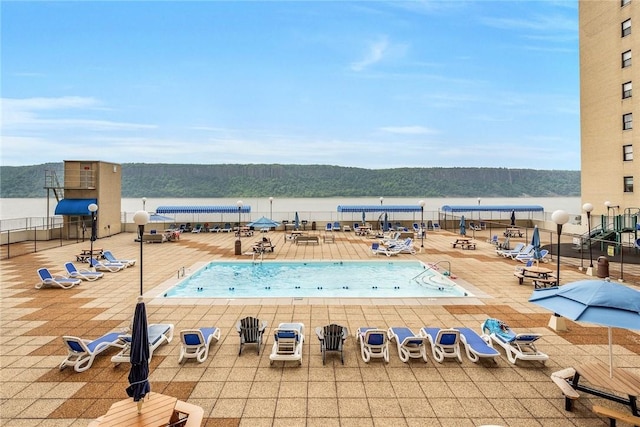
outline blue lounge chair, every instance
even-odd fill
[[[373,254],[376,255],[382,254],[387,256],[389,257],[393,255],[398,255],[400,252],[400,250],[389,248],[382,246],[378,243],[372,243],[371,249]]]
[[[118,272],[122,270],[128,265],[120,263],[102,262],[95,259],[94,257],[89,260],[90,265],[98,271]]]
[[[420,331],[420,335],[427,338],[431,345],[433,357],[436,361],[441,362],[446,358],[456,358],[461,364],[462,360],[460,349],[460,332],[456,329],[447,329],[423,327]]]
[[[399,356],[402,362],[406,362],[411,358],[422,358],[426,362],[428,361],[426,349],[428,339],[415,334],[409,327],[390,327],[388,330],[388,335],[389,339],[396,342]]]
[[[97,272],[91,271],[84,269],[78,270],[72,262],[65,263],[65,268],[69,277],[70,278],[83,280],[88,281],[94,281],[103,277],[105,273],[101,272]]]
[[[122,332],[110,332],[94,340],[87,340],[72,336],[63,336],[62,338],[68,350],[68,354],[64,361],[60,364],[59,369],[62,370],[68,366],[72,366],[76,372],[81,372],[85,371],[91,367],[95,357],[106,350],[111,347],[124,348],[124,343],[120,338]]]
[[[103,257],[110,263],[116,263],[125,264],[127,267],[135,265],[136,261],[135,259],[118,259],[113,255],[111,251],[107,250],[106,249],[103,253]]]
[[[47,268],[41,268],[37,270],[40,280],[40,282],[35,285],[35,289],[40,289],[47,286],[55,287],[56,286],[65,289],[69,289],[80,284],[82,280],[58,275],[54,276]]]
[[[364,362],[367,363],[373,358],[383,358],[387,364],[389,360],[388,338],[385,330],[372,327],[362,327],[357,329],[356,334],[356,339],[361,349],[361,355]]]
[[[173,324],[151,324],[148,326],[149,352],[149,362],[153,355],[153,353],[160,345],[170,343],[173,338],[174,326]],[[111,358],[112,362],[117,364],[127,362],[125,363],[130,363],[131,340],[132,338],[130,334],[120,335],[120,340],[124,341],[124,346],[122,350]]]
[[[213,327],[202,327],[204,328],[184,330],[180,331],[181,343],[182,343],[178,362],[179,364],[185,359],[194,358],[201,363],[207,359],[210,345],[214,338],[217,342],[220,337],[220,332],[219,328]]]
[[[505,257],[511,257],[512,254],[516,254],[516,255],[525,247],[525,243],[519,243],[512,249],[497,249],[496,252],[499,255]]]
[[[333,227],[331,223],[327,223],[325,229],[325,231],[332,231],[333,229]]]
[[[480,358],[491,358],[496,364],[497,362],[496,358],[500,355],[499,351],[492,347],[490,339],[487,337],[484,338],[479,335],[473,330],[469,328],[454,328],[460,331],[460,340],[464,346],[467,357],[473,362],[478,362]]]
[[[508,359],[513,365],[519,360],[525,360],[540,361],[544,364],[548,360],[549,356],[537,350],[535,343],[541,336],[540,334],[531,333],[527,334],[518,334],[513,331],[503,322],[497,319],[489,318],[481,325],[482,332],[488,336],[494,344],[499,344],[505,351]]]
[[[271,366],[274,361],[297,361],[301,366],[302,362],[302,354],[304,339],[304,325],[301,323],[280,323],[278,327],[274,331],[274,341],[271,353],[269,357]]]

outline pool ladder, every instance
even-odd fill
[[[177,276],[178,280],[181,277],[185,277],[186,273],[186,270],[184,266],[182,268],[178,269]]]
[[[261,250],[257,252],[255,250],[252,256],[252,263],[255,264],[261,263],[263,262],[264,254],[265,250]],[[259,260],[256,260],[256,255],[259,255]]]
[[[411,279],[421,285],[423,284],[433,286],[426,283],[423,279],[423,277],[428,271],[433,270],[438,271],[438,265],[442,263],[447,264],[448,268],[444,273],[439,273],[450,278],[451,274],[451,265],[450,261],[443,260],[432,264],[425,264],[428,266],[424,270],[417,275]]]

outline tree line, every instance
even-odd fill
[[[376,197],[382,194],[397,197],[412,197],[418,195],[422,197],[553,197],[560,196],[575,197],[580,195],[580,171],[453,167],[371,169],[325,165],[243,164],[221,164],[217,165],[122,163],[122,197],[187,198],[263,197],[267,195],[277,197]],[[48,163],[39,165],[23,166],[0,166],[0,195],[4,198],[26,198],[45,197],[45,170],[54,170],[63,185],[63,163]]]

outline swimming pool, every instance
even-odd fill
[[[459,297],[470,296],[469,292],[450,279],[447,272],[441,273],[430,266],[421,262],[331,262],[299,261],[297,262],[266,262],[262,263],[242,262],[211,262],[183,280],[162,295],[167,298],[266,298],[270,297],[331,298],[408,298]]]

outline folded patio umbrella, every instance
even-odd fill
[[[150,392],[150,384],[148,380],[149,370],[149,365],[148,363],[150,355],[146,308],[141,296],[135,309],[132,332],[131,343],[131,353],[130,358],[131,366],[128,378],[130,385],[126,390],[128,396],[132,397],[135,402],[138,402],[138,412],[141,413],[142,404],[142,400],[146,394]]]

